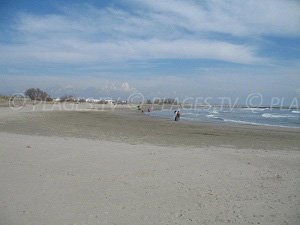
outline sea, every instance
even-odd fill
[[[179,110],[181,115],[180,118],[181,120],[198,122],[221,123],[229,123],[244,124],[266,126],[285,127],[292,128],[296,128],[300,129],[300,109],[292,109],[270,108],[242,108],[212,107],[208,108],[202,107],[197,108],[181,109],[163,110],[159,110],[146,113],[150,116],[162,117],[167,119],[174,120],[175,116],[174,111]]]

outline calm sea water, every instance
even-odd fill
[[[208,109],[207,108],[189,109],[180,109],[181,116],[181,120],[186,120],[198,122],[226,123],[252,124],[253,125],[265,125],[272,126],[285,127],[300,128],[300,110],[286,109],[255,108],[220,108],[216,107]],[[147,114],[153,116],[163,117],[172,120],[174,119],[174,112],[176,109],[170,110],[154,111]]]

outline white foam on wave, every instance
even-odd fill
[[[224,122],[228,122],[237,123],[243,124],[258,125],[264,125],[264,124],[252,122],[250,122],[238,120],[224,119]],[[267,125],[266,123],[265,125]]]
[[[300,114],[300,111],[294,110],[293,109],[292,113]]]
[[[268,109],[270,108],[243,108],[240,110],[251,111],[263,111]]]
[[[238,120],[236,120],[224,119],[224,122],[227,122],[236,123],[250,125],[264,126],[277,127],[288,128],[299,129],[299,127],[292,126],[276,125],[261,123],[249,122]]]
[[[208,114],[210,115],[206,115],[206,117],[215,119],[224,121],[224,119],[213,114]]]
[[[205,117],[213,118],[216,116],[214,115],[210,114]]]
[[[264,113],[263,115],[262,113],[262,117],[267,118],[290,118],[295,116],[289,115],[285,115],[287,114],[283,115],[275,114],[268,113]]]

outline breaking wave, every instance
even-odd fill
[[[295,116],[289,115],[285,115],[273,114],[269,113],[265,113],[261,115],[263,116],[261,117],[268,118],[290,118]]]

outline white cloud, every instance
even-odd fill
[[[134,88],[130,87],[129,83],[127,82],[123,82],[125,83],[122,83],[121,87],[123,91],[128,92],[135,90]]]
[[[266,63],[267,59],[258,56],[259,47],[244,41],[235,44],[234,39],[212,39],[208,37],[213,34],[228,34],[238,37],[244,36],[248,39],[256,39],[263,35],[299,36],[300,4],[295,1],[268,0],[264,1],[204,1],[200,3],[196,1],[182,1],[176,0],[154,1],[145,1],[127,2],[131,7],[130,11],[126,11],[116,8],[104,8],[100,9],[92,6],[82,5],[64,11],[59,15],[51,15],[39,16],[21,13],[15,27],[16,33],[14,41],[19,44],[0,44],[0,52],[6,53],[0,56],[2,63],[21,62],[80,63],[84,64],[117,61],[180,58],[187,59],[209,59],[246,64],[252,64],[260,62]]]
[[[128,40],[112,42],[101,42],[91,43],[86,41],[76,40],[53,40],[46,42],[42,41],[16,46],[0,46],[0,51],[7,54],[0,56],[1,62],[12,61],[24,61],[31,60],[43,62],[70,63],[91,63],[113,61],[142,60],[149,59],[170,59],[174,58],[189,59],[197,58],[202,59],[212,59],[238,63],[252,64],[263,60],[255,55],[255,48],[247,46],[232,44],[218,41],[196,40],[187,40],[189,39],[167,41],[165,40],[152,39],[150,40]]]
[[[71,33],[76,36],[80,35],[104,34],[102,37],[98,35],[98,39],[106,38],[121,39],[125,36],[137,38],[145,37],[148,38],[179,38],[184,36],[183,28],[189,31],[194,31],[193,35],[205,32],[212,32],[225,33],[235,35],[269,35],[300,36],[300,30],[299,26],[300,16],[300,5],[299,1],[293,0],[241,0],[219,1],[172,0],[156,1],[150,0],[133,0],[124,2],[129,6],[130,11],[126,11],[114,7],[98,8],[85,4],[75,7],[63,10],[61,15],[53,15],[37,16],[23,13],[19,15],[19,21],[17,24],[17,30],[31,34],[37,33],[41,36],[43,32],[57,36],[63,36]]]
[[[210,32],[216,32],[225,33],[242,36],[247,35],[269,35],[300,36],[300,30],[299,26],[300,16],[300,6],[299,1],[293,0],[263,0],[265,1],[253,0],[209,1],[177,0],[170,0],[158,1],[146,0],[140,1],[136,0],[135,2],[148,11],[154,17],[161,14],[165,16],[165,18],[172,18],[173,23],[176,27],[178,25],[195,32],[201,32],[205,31]],[[170,19],[166,19],[166,23],[170,23]],[[158,18],[163,19],[163,17],[159,17]]]

